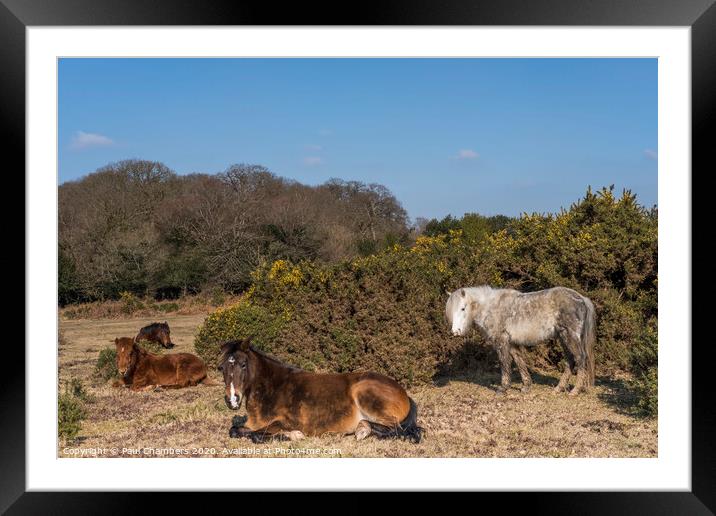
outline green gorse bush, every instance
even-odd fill
[[[653,417],[658,414],[658,346],[657,321],[655,317],[648,322],[633,347],[631,353],[631,369],[635,377],[631,385],[637,395],[637,411],[646,416]]]
[[[106,347],[100,351],[95,367],[95,376],[102,381],[105,382],[119,377],[116,360],[116,350],[112,347]]]
[[[147,351],[151,353],[160,354],[164,353],[167,350],[160,343],[152,341],[144,340],[139,340],[137,344],[139,346]]]
[[[58,434],[61,439],[72,440],[76,438],[81,429],[81,422],[86,416],[86,411],[85,404],[91,400],[80,380],[74,378],[65,384],[64,388],[58,397]]]

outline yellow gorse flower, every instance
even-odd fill
[[[446,249],[448,245],[447,241],[448,235],[439,235],[434,237],[428,236],[419,236],[416,240],[415,244],[410,249],[410,253],[421,254],[426,254],[434,250]]]
[[[290,285],[295,287],[299,286],[303,278],[303,274],[298,266],[293,266],[285,260],[276,260],[272,265],[268,273],[268,279],[285,286]]]

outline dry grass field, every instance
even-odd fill
[[[411,389],[410,394],[418,404],[420,424],[426,431],[423,441],[417,445],[401,441],[370,438],[357,443],[352,436],[326,436],[294,442],[273,442],[255,445],[248,440],[229,439],[228,433],[232,418],[238,414],[224,406],[222,385],[137,393],[98,382],[92,377],[99,350],[112,345],[115,337],[134,336],[139,328],[151,322],[152,318],[60,320],[64,341],[59,350],[59,375],[61,384],[72,378],[81,379],[90,396],[78,437],[71,442],[59,442],[58,455],[62,457],[89,456],[146,456],[328,457],[657,457],[657,421],[632,417],[624,409],[627,394],[619,380],[602,381],[588,394],[572,398],[551,393],[558,378],[532,373],[536,383],[530,393],[523,394],[516,387],[503,397],[496,397],[493,388],[498,379],[497,370],[443,379],[434,385]],[[175,348],[168,352],[193,352],[194,333],[205,315],[169,315],[161,318],[168,320]],[[218,372],[212,371],[211,376],[220,382]]]

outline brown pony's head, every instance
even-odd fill
[[[228,407],[233,410],[239,410],[249,375],[248,375],[250,343],[250,337],[240,341],[229,341],[222,345],[218,368],[223,374],[225,385],[225,401]]]
[[[137,353],[139,349],[133,339],[129,337],[115,338],[117,365],[118,372],[125,377],[129,375],[136,361]]]
[[[175,346],[171,341],[169,324],[165,321],[164,323],[158,323],[157,328],[155,332],[156,337],[164,348],[170,349]]]

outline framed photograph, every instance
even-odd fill
[[[712,128],[716,10],[712,2],[538,2],[529,5],[453,3],[448,7],[383,4],[349,20],[329,12],[269,12],[223,2],[205,6],[165,2],[127,5],[2,0],[3,135],[26,172],[26,344],[4,394],[2,510],[35,513],[62,506],[69,512],[127,507],[117,491],[254,491],[277,490],[530,491],[530,506],[564,513],[579,503],[586,513],[622,512],[711,514],[714,507],[713,413],[704,348],[692,346],[691,268],[692,170],[705,167],[708,128]]]

